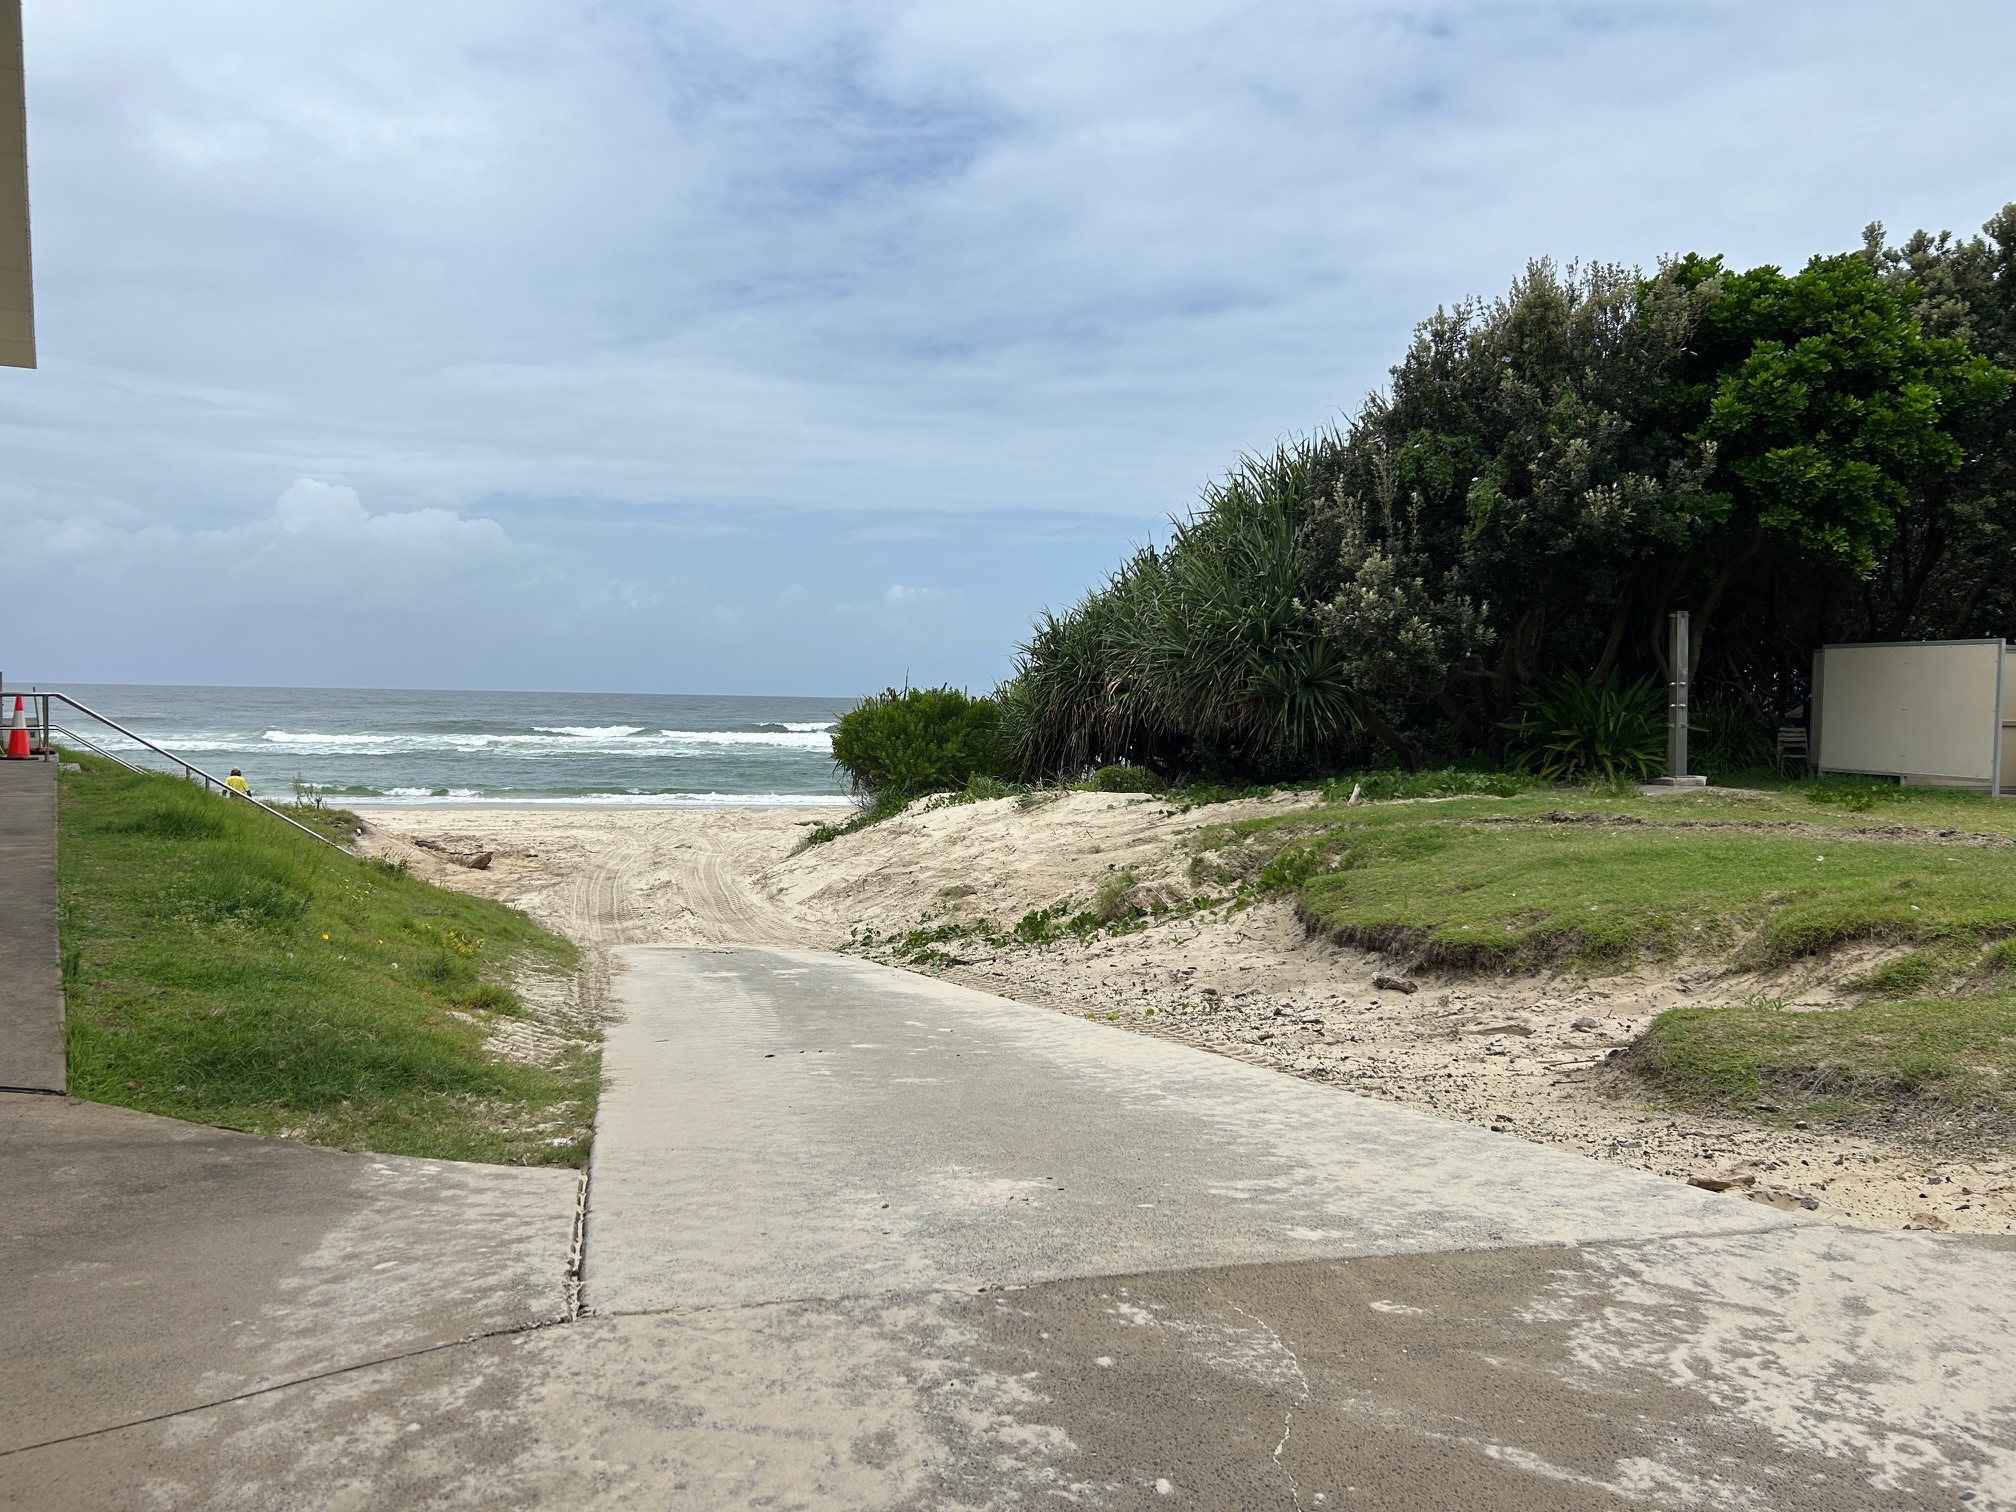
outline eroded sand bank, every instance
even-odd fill
[[[1730,977],[1706,965],[1659,965],[1611,977],[1423,978],[1413,995],[1373,987],[1392,963],[1308,937],[1284,903],[1265,903],[1236,913],[1192,912],[1113,937],[995,950],[967,938],[948,943],[941,974],[1031,1004],[1100,1017],[1317,1080],[1661,1174],[1732,1184],[1731,1193],[1850,1224],[2016,1233],[2016,1169],[2007,1152],[1936,1152],[1899,1140],[1812,1130],[1778,1130],[1654,1107],[1603,1062],[1667,1006],[1726,1001],[1762,990],[1821,1004],[1865,959],[1770,980]],[[1190,840],[1200,827],[1298,801],[1288,796],[1179,814],[1151,798],[1073,793],[1034,808],[1006,800],[913,812],[818,848],[798,849],[809,827],[845,815],[802,810],[372,809],[365,844],[436,880],[515,904],[585,947],[590,991],[599,995],[610,945],[756,943],[839,949],[858,928],[886,935],[930,922],[1013,921],[1060,902],[1083,908],[1121,867],[1133,868],[1137,897],[1193,897]],[[413,842],[424,838],[460,852],[491,851],[490,868],[473,871]]]

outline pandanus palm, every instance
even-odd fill
[[[1310,500],[1325,485],[1336,438],[1321,434],[1250,459],[1215,487],[1162,551],[1142,550],[1103,587],[1062,616],[1045,616],[1023,648],[1016,684],[1018,750],[1030,775],[1069,775],[1099,762],[1119,760],[1175,765],[1221,762],[1249,771],[1304,766],[1352,728],[1350,692],[1337,659],[1301,603],[1300,536]]]

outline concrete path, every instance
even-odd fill
[[[62,1092],[66,1087],[62,1027],[63,1015],[57,922],[56,825],[56,765],[45,761],[0,761],[0,1089]]]
[[[0,1094],[0,1483],[0,1506],[205,1506],[196,1486],[229,1487],[219,1505],[285,1505],[217,1426],[235,1405],[299,1381],[340,1382],[346,1372],[465,1341],[554,1324],[567,1317],[566,1276],[579,1181],[572,1171],[522,1170],[316,1150],[59,1097]],[[142,1441],[179,1445],[174,1470],[152,1475],[131,1447]]]
[[[724,948],[623,951],[625,1021],[611,1030],[606,1053],[614,1083],[603,1105],[592,1172],[585,1300],[600,1313],[1016,1283],[1213,1265],[1761,1230],[1789,1226],[1787,1216],[1619,1166],[1605,1165],[1153,1038],[859,961],[815,952]]]
[[[147,1279],[163,1246],[140,1238],[184,1186],[159,1176],[118,1185],[128,1154],[79,1158],[45,1129],[35,1136],[53,1193],[74,1164],[113,1192],[76,1269],[47,1260],[54,1231],[28,1233],[0,1265],[42,1265],[21,1319],[65,1330],[0,1378],[58,1380],[94,1348],[109,1368],[38,1419],[33,1387],[0,1402],[31,1425],[0,1458],[0,1500],[28,1506],[858,1508],[1787,1508],[2016,1508],[2016,1251],[1942,1236],[1850,1233],[1329,1090],[1183,1047],[840,958],[764,949],[626,950],[586,1230],[586,1316],[552,1324],[565,1179],[279,1150],[200,1130],[226,1227],[193,1218],[159,1237],[204,1246],[179,1278]],[[347,1213],[330,1228],[308,1193],[268,1253],[247,1215],[285,1192],[295,1156],[315,1160]],[[150,1285],[185,1299],[140,1333],[158,1364],[121,1381],[118,1316],[140,1316]],[[202,1297],[203,1277],[245,1241],[255,1250],[218,1280],[257,1308]],[[134,1300],[101,1324],[59,1316],[109,1306],[130,1283]],[[84,1426],[54,1439],[48,1415]]]

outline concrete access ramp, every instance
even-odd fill
[[[58,932],[56,834],[57,766],[42,760],[0,761],[0,1089],[60,1093],[66,1088],[63,1036],[63,1003]]]
[[[842,956],[744,948],[623,951],[626,1020],[610,1031],[608,1091],[592,1164],[584,1301],[599,1313],[1036,1282],[1163,1269],[1759,1231],[1793,1226],[1777,1211],[1331,1088],[1177,1044]]]
[[[0,1453],[0,1506],[93,1507],[959,1508],[1462,1509],[1466,1512],[1732,1508],[1819,1512],[2016,1508],[2016,1250],[1947,1235],[1852,1232],[1344,1093],[1162,1040],[837,956],[753,947],[621,951],[579,1271],[587,1312],[555,1311],[565,1174],[436,1167],[269,1147],[193,1130],[193,1167],[234,1197],[173,1220],[185,1182],[158,1152],[79,1229],[56,1221],[0,1264],[40,1270],[0,1339],[28,1338],[0,1416],[26,1425]],[[109,1124],[34,1133],[49,1192],[113,1160]],[[119,1297],[145,1264],[168,1266],[187,1293],[154,1324]],[[265,1203],[282,1223],[269,1244],[253,1216]],[[200,1368],[219,1372],[207,1401],[190,1384]]]
[[[1387,1508],[1542,1509],[1741,1506],[1799,1509],[2016,1506],[2016,1251],[1931,1236],[1857,1233],[1326,1087],[1117,1027],[827,953],[740,948],[623,951],[606,1093],[591,1170],[584,1283],[604,1381],[578,1380],[600,1403],[652,1401],[661,1492],[672,1506]],[[632,1442],[643,1414],[629,1407],[585,1430],[598,1453]]]

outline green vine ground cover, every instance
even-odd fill
[[[531,1065],[486,1054],[483,1041],[499,1020],[531,1014],[510,985],[518,972],[571,973],[574,948],[508,907],[428,885],[396,868],[334,851],[252,809],[167,776],[139,776],[91,759],[62,779],[59,807],[59,894],[72,1094],[183,1119],[347,1149],[514,1164],[577,1164],[585,1158],[599,1080],[599,1050],[591,1037],[548,1023],[569,1047],[554,1064]],[[349,829],[342,814],[303,811],[303,819],[338,834]]]

